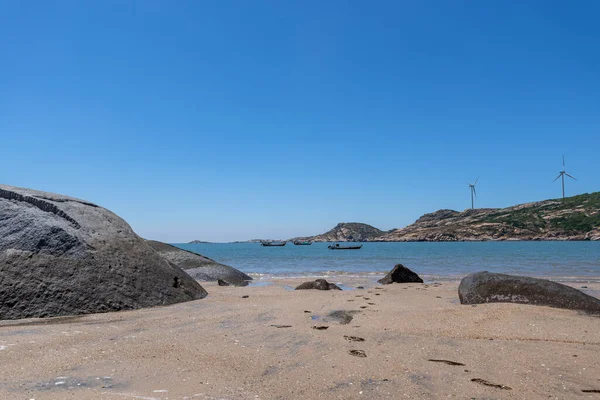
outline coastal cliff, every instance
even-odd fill
[[[394,242],[407,241],[475,241],[498,240],[600,240],[600,191],[590,194],[584,194],[562,199],[557,199],[523,204],[505,208],[494,208],[467,210],[460,212],[452,210],[441,210],[424,215],[407,227],[395,230],[369,240]]]

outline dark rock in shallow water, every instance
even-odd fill
[[[222,280],[232,285],[239,286],[245,286],[253,279],[244,273],[232,267],[220,263],[196,253],[157,241],[148,240],[147,243],[160,255],[176,266],[184,270],[195,279],[199,281],[215,281]]]
[[[14,319],[34,317],[47,317],[124,310],[170,304],[204,298],[207,292],[186,273],[168,263],[147,245],[144,240],[137,236],[126,222],[110,211],[89,202],[65,196],[4,185],[0,185],[0,319]]]
[[[423,280],[415,273],[401,264],[397,264],[386,276],[378,281],[378,282],[382,284],[401,283],[410,283],[414,282],[419,283],[423,283]]]
[[[491,273],[485,271],[469,275],[462,279],[458,291],[461,304],[476,304],[498,302],[516,303],[547,306],[551,307],[578,310],[591,313],[600,313],[600,300],[571,287],[547,280],[528,277]]]
[[[332,283],[327,282],[325,279],[316,279],[318,280],[307,282],[305,282],[298,286],[295,290],[315,289],[320,290],[343,290],[336,285]]]

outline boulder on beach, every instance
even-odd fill
[[[335,284],[327,282],[325,279],[318,279],[314,281],[305,282],[298,286],[295,290],[317,289],[318,290],[343,290]]]
[[[246,286],[253,278],[235,268],[219,263],[209,258],[194,252],[182,249],[178,247],[158,241],[148,240],[147,243],[161,256],[176,266],[182,269],[196,280],[201,281],[216,281],[221,280],[231,285],[240,286]]]
[[[577,310],[592,313],[600,313],[600,300],[569,286],[543,279],[494,273],[484,271],[469,275],[462,279],[458,291],[459,297],[462,304],[475,304],[499,302],[537,305]]]
[[[423,283],[423,280],[415,273],[411,270],[405,267],[401,264],[397,264],[386,276],[377,281],[382,284],[401,283]]]
[[[182,270],[170,264],[149,247],[124,220],[108,210],[87,201],[56,194],[4,185],[0,185],[0,319],[12,319],[59,316],[124,310],[170,304],[204,298],[208,294],[200,285]]]

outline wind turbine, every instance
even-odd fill
[[[473,184],[469,184],[471,195],[471,199],[472,207],[470,208],[474,209],[474,195],[476,198],[476,193],[475,186],[477,183],[479,179],[479,176]]]
[[[577,181],[577,179],[565,171],[565,168],[564,153],[562,157],[563,170],[559,172],[559,175],[555,178],[554,182],[560,178],[561,178],[562,186],[562,197],[564,200],[565,196],[565,188],[564,190],[565,184],[565,178],[564,180],[565,175],[576,181]]]

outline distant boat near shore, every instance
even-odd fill
[[[329,245],[328,248],[332,250],[357,250],[362,248],[362,245],[355,246],[349,245],[351,246],[341,246],[338,244],[334,244],[336,245]]]
[[[310,241],[301,241],[297,240],[292,242],[294,243],[292,244],[297,245],[312,245],[312,242]]]
[[[281,247],[286,245],[286,244],[285,240],[284,242],[262,242],[261,245],[267,247]]]

